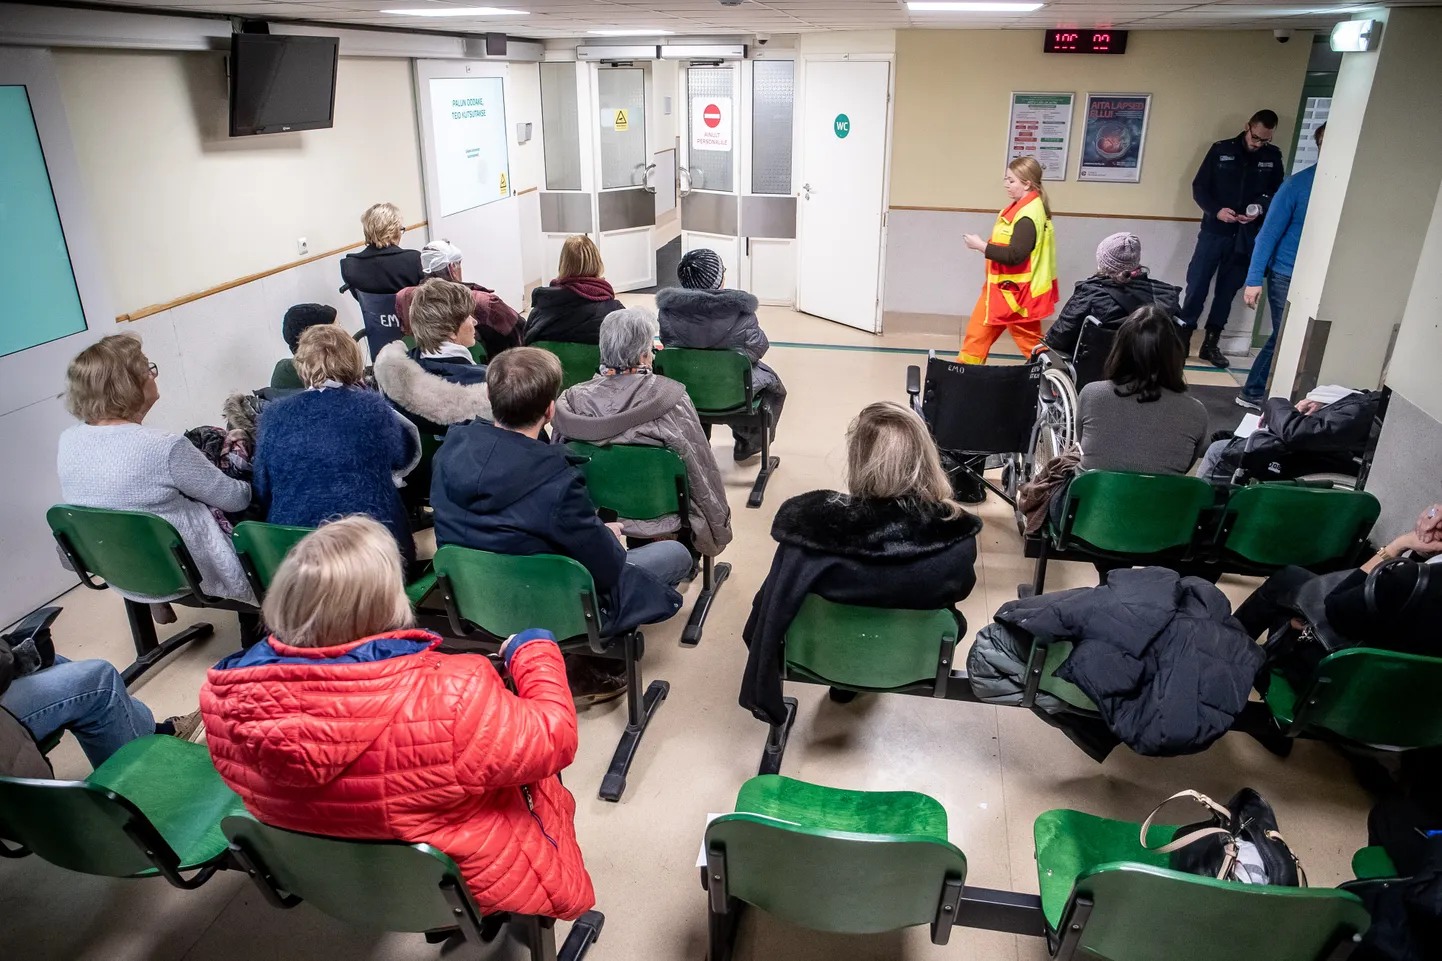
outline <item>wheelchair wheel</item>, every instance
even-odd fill
[[[1043,371],[1043,387],[1038,420],[1031,457],[1033,464],[1030,473],[1034,473],[1076,441],[1078,400],[1072,380],[1060,369],[1052,368]]]

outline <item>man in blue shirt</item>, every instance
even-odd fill
[[[1255,243],[1243,293],[1246,306],[1255,309],[1260,300],[1264,275],[1268,278],[1268,303],[1271,322],[1270,336],[1254,361],[1246,383],[1236,401],[1239,406],[1260,411],[1274,354],[1278,331],[1285,307],[1316,170],[1315,164],[1285,181],[1274,197],[1265,221]],[[1316,127],[1313,136],[1319,152],[1323,142],[1326,123]]]

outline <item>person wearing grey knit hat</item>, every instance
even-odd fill
[[[1118,232],[1103,238],[1096,250],[1097,273],[1078,283],[1045,337],[1046,345],[1070,356],[1075,355],[1082,331],[1090,317],[1104,330],[1116,330],[1136,308],[1148,305],[1160,307],[1175,319],[1180,309],[1181,288],[1150,278],[1143,264],[1141,239],[1131,232]]]
[[[702,248],[687,252],[681,259],[677,269],[678,279],[682,287],[691,290],[714,290],[720,288],[724,280],[725,268],[720,256],[713,250]]]
[[[1135,234],[1128,232],[1118,232],[1104,238],[1098,246],[1096,252],[1097,266],[1100,273],[1111,275],[1121,280],[1124,275],[1128,280],[1140,270],[1141,252],[1141,240]]]

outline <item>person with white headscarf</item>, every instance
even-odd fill
[[[492,359],[503,350],[521,345],[523,322],[518,313],[491,290],[462,279],[462,251],[448,240],[438,239],[425,244],[420,253],[425,279],[437,278],[462,284],[470,290],[475,303],[476,339],[485,350],[488,359]],[[410,307],[418,285],[402,289],[396,296],[396,310],[404,333],[410,334]]]

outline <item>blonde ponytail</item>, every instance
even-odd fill
[[[1014,158],[1008,165],[1008,169],[1031,190],[1037,193],[1042,203],[1047,218],[1051,219],[1051,211],[1047,194],[1043,185],[1043,169],[1041,165],[1034,157],[1028,156]]]

